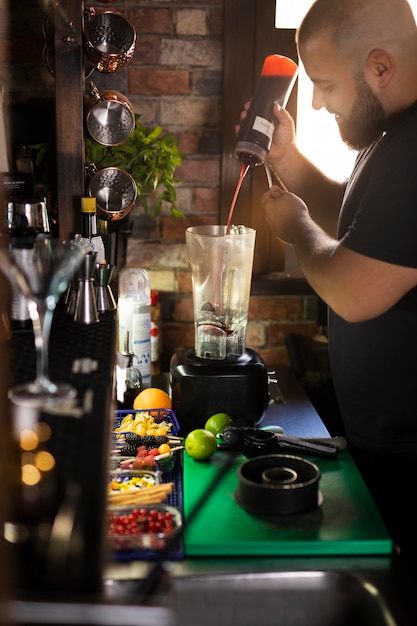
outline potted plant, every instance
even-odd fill
[[[183,213],[176,207],[176,194],[175,183],[180,181],[174,176],[176,168],[182,163],[182,155],[178,149],[177,143],[171,134],[163,135],[161,126],[147,128],[139,122],[140,115],[135,114],[135,126],[127,140],[116,146],[105,146],[94,141],[90,136],[86,136],[85,145],[85,159],[86,165],[93,164],[100,170],[106,167],[118,167],[129,173],[137,184],[138,200],[141,204],[145,213],[153,217],[158,215],[164,202],[169,205],[172,217],[184,217]],[[150,194],[152,198],[152,203],[149,203]]]

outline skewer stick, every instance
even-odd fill
[[[108,495],[108,504],[111,506],[125,506],[145,504],[154,504],[159,503],[166,499],[172,492],[175,486],[173,482],[169,483],[164,483],[150,487],[140,489],[135,492],[115,493]]]
[[[171,451],[158,455],[155,456],[155,460],[157,461],[161,459],[167,458],[172,455],[172,453],[179,450],[184,449],[184,446],[176,446],[178,447],[171,448]]]

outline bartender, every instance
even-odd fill
[[[316,109],[326,108],[335,118],[343,141],[360,152],[347,185],[330,180],[300,153],[296,145],[293,120],[285,110],[275,105],[276,127],[268,160],[281,185],[275,185],[263,196],[263,205],[270,228],[281,240],[294,245],[304,276],[329,307],[329,347],[333,379],[350,451],[376,503],[401,556],[412,561],[417,554],[414,521],[409,512],[410,500],[409,485],[417,466],[417,391],[415,361],[417,343],[417,30],[408,0],[315,0],[297,32],[298,52],[314,88],[312,105]]]

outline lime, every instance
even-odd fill
[[[219,412],[211,416],[207,421],[205,425],[205,429],[211,431],[215,436],[218,434],[223,434],[226,427],[232,425],[233,425],[233,419],[228,414],[223,412]]]
[[[205,460],[212,456],[216,450],[217,446],[217,441],[215,435],[211,432],[205,429],[196,429],[187,434],[184,444],[185,450],[189,456],[195,460],[200,461]]]

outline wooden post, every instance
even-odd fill
[[[55,4],[55,85],[56,129],[57,187],[57,197],[59,221],[59,238],[64,239],[79,231],[80,197],[85,194],[84,157],[83,109],[84,80],[83,59],[83,0],[61,0]]]

